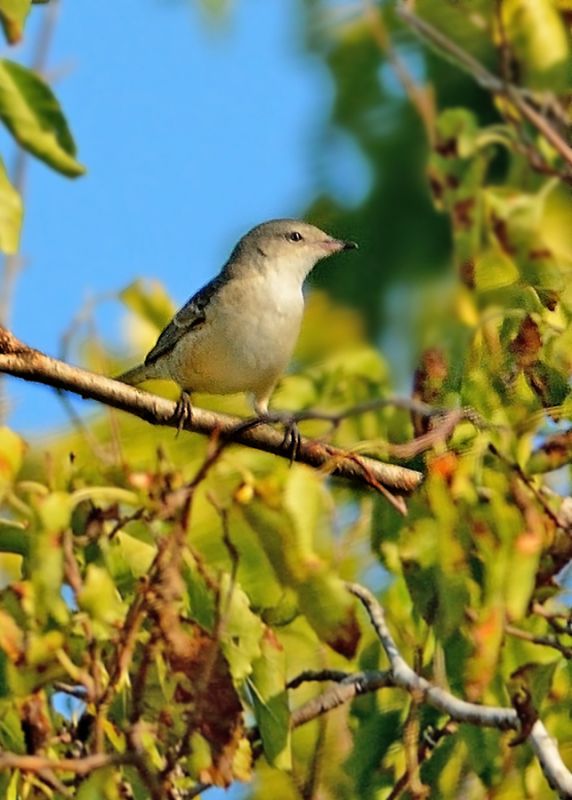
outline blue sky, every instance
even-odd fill
[[[22,253],[26,265],[18,283],[11,324],[17,336],[53,355],[72,318],[90,296],[117,291],[139,276],[160,277],[178,303],[183,301],[220,267],[235,240],[251,226],[267,218],[301,213],[317,189],[318,178],[312,171],[311,145],[327,116],[333,93],[322,65],[299,50],[301,40],[296,27],[301,21],[291,0],[242,0],[220,26],[210,25],[194,3],[177,0],[122,0],[120,4],[63,1],[48,69],[59,77],[54,87],[71,126],[87,176],[70,181],[30,159]],[[13,379],[9,380],[10,424],[25,435],[66,423],[60,404],[49,389]],[[23,47],[4,55],[26,62],[44,7],[34,7]],[[107,339],[118,334],[119,305],[108,307],[99,316],[100,330]],[[229,792],[211,791],[209,797],[237,798],[243,793],[238,785]],[[9,165],[14,153],[6,136],[0,138],[3,156]]]
[[[321,183],[310,152],[328,115],[333,93],[323,64],[301,51],[300,16],[291,0],[241,0],[220,26],[211,24],[194,2],[182,0],[124,0],[117,5],[63,1],[48,68],[57,78],[55,89],[72,128],[87,175],[72,182],[37,162],[30,163],[22,253],[26,266],[18,284],[11,326],[22,340],[56,354],[62,333],[89,296],[119,290],[138,276],[161,277],[176,302],[182,302],[220,267],[235,240],[251,226],[269,217],[301,214]],[[9,380],[10,423],[27,434],[65,421],[59,403],[48,389]],[[35,6],[26,34],[26,46],[6,55],[24,61],[45,7]],[[99,317],[106,338],[118,336],[117,311],[109,307]],[[6,138],[1,138],[2,153],[9,165],[13,153]]]

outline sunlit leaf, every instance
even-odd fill
[[[32,71],[12,61],[2,60],[0,64],[0,117],[20,145],[34,155],[58,171],[70,177],[75,177],[84,173],[84,167],[75,159],[76,147],[65,118],[52,91],[46,83]]]
[[[0,160],[0,249],[8,254],[13,254],[18,250],[21,230],[23,211],[21,197],[8,178],[5,168]]]
[[[31,0],[1,0],[0,5],[0,20],[7,40],[10,44],[14,44],[20,41],[25,21],[30,9]]]
[[[11,485],[21,466],[25,448],[23,440],[15,433],[6,427],[0,427],[0,500]]]
[[[253,663],[252,693],[256,717],[263,743],[265,756],[270,764],[284,770],[291,770],[292,762],[290,748],[290,714],[286,687],[286,655],[283,648],[271,631],[267,630],[261,642],[262,649],[261,656]]]
[[[163,285],[156,281],[152,282],[140,280],[136,280],[120,292],[119,297],[126,306],[147,322],[151,323],[157,330],[161,330],[171,319],[176,309],[173,302],[168,295]]]
[[[569,81],[569,66],[570,50],[569,41],[563,19],[556,9],[552,0],[506,0],[502,5],[502,15],[508,40],[519,61],[519,65],[523,71],[525,82],[534,87],[557,90],[565,87]]]
[[[81,608],[88,612],[93,621],[97,624],[100,635],[104,636],[109,633],[109,627],[122,618],[123,614],[122,604],[114,584],[107,572],[94,564],[90,564],[87,569],[86,574],[81,591],[78,596],[78,603]]]

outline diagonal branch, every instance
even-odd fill
[[[348,590],[358,598],[365,608],[389,661],[390,666],[389,683],[421,696],[424,701],[446,714],[454,721],[468,723],[484,727],[492,727],[502,730],[512,729],[521,732],[521,721],[515,709],[480,705],[468,702],[455,697],[450,693],[432,684],[413,670],[402,657],[386,622],[384,610],[370,591],[361,585],[354,583],[347,583]],[[542,722],[538,718],[531,727],[526,738],[536,755],[549,785],[563,798],[572,798],[572,774],[562,760],[556,742],[548,733]]]
[[[572,147],[544,115],[536,109],[531,99],[531,93],[504,80],[491,72],[469,53],[464,50],[442,32],[425,20],[414,13],[405,3],[401,2],[397,7],[396,12],[403,22],[415,32],[419,37],[432,45],[443,55],[447,55],[474,78],[479,85],[493,94],[507,98],[527,121],[531,125],[535,128],[560,156],[567,166],[567,170],[559,176],[568,183],[572,185]]]
[[[38,755],[27,755],[8,752],[0,752],[0,772],[4,770],[18,770],[30,772],[39,772],[46,769],[71,773],[82,776],[88,774],[97,769],[131,763],[133,759],[130,754],[107,754],[103,753],[86,756],[82,758],[68,758],[57,760]]]
[[[22,343],[0,325],[0,372],[68,391],[130,413],[152,424],[177,428],[179,423],[174,402],[50,357]],[[312,439],[303,439],[294,460],[335,476],[371,487],[385,495],[389,490],[399,495],[412,493],[423,482],[423,475],[416,471],[362,456]],[[191,421],[185,423],[185,430],[205,435],[215,434],[243,445],[290,459],[292,454],[281,432],[268,425],[262,425],[249,429],[240,426],[240,419],[194,407]],[[406,510],[402,502],[401,510]],[[396,505],[400,498],[395,498]]]

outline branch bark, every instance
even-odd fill
[[[390,663],[389,681],[386,685],[400,686],[410,692],[419,694],[424,701],[446,714],[453,720],[485,727],[521,732],[521,722],[515,709],[480,705],[468,702],[455,697],[450,693],[432,684],[413,670],[402,657],[386,623],[384,610],[370,591],[361,585],[354,583],[347,583],[348,590],[358,598],[366,610]],[[526,738],[536,755],[549,785],[556,791],[561,798],[572,798],[572,774],[562,760],[556,742],[548,733],[543,723],[538,718],[532,726]],[[372,688],[378,688],[374,682]],[[362,687],[362,693],[367,688]]]
[[[152,424],[177,428],[176,403],[50,357],[24,344],[6,329],[0,326],[0,372],[68,391],[127,412]],[[389,493],[407,495],[419,487],[424,479],[420,472],[355,454],[316,440],[303,439],[294,460],[332,475],[373,488],[385,496]],[[250,429],[239,430],[243,420],[198,408],[193,408],[192,420],[184,425],[185,430],[205,435],[216,435],[259,450],[290,459],[291,453],[281,432],[266,424]],[[402,501],[399,508],[405,513],[405,505]]]
[[[387,624],[383,608],[368,589],[356,583],[346,583],[347,589],[360,600],[366,611],[388,659],[390,668],[386,671],[374,670],[350,674],[329,670],[318,672],[310,671],[302,673],[289,684],[289,688],[295,688],[308,681],[326,680],[333,681],[334,685],[293,712],[290,723],[294,729],[364,694],[378,691],[383,688],[400,687],[441,711],[448,716],[449,722],[464,723],[522,733],[522,724],[516,709],[481,705],[465,701],[436,686],[413,670],[402,656]],[[563,762],[555,739],[550,736],[543,723],[538,718],[531,727],[526,738],[538,759],[546,779],[552,789],[556,791],[559,797],[568,800],[572,797],[572,774]]]

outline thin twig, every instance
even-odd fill
[[[307,682],[320,682],[333,681],[339,683],[351,677],[351,674],[343,671],[337,670],[324,669],[322,670],[305,670],[287,683],[286,688],[291,689],[295,689]]]
[[[17,769],[26,772],[33,772],[37,773],[46,770],[69,772],[78,775],[86,775],[98,769],[113,766],[117,766],[132,763],[132,757],[129,753],[121,754],[116,753],[110,754],[101,753],[75,759],[63,759],[57,760],[42,756],[30,755],[23,755],[7,752],[0,752],[0,771]]]
[[[516,638],[541,646],[549,647],[558,651],[567,659],[572,659],[572,647],[564,645],[554,636],[546,636],[536,635],[530,632],[509,624],[505,624],[505,631],[510,635]]]
[[[508,468],[512,470],[521,481],[533,495],[546,514],[558,528],[561,523],[560,518],[558,514],[547,501],[544,495],[536,486],[533,479],[529,477],[518,463],[513,461],[505,455],[493,444],[489,442],[489,448],[490,452],[502,461]]]
[[[429,85],[422,86],[418,85],[408,68],[406,63],[400,56],[393,44],[383,20],[381,8],[374,5],[371,0],[363,0],[364,12],[366,18],[370,25],[372,35],[380,50],[387,58],[405,92],[419,116],[424,126],[428,141],[433,143],[435,122],[435,106],[433,94]]]
[[[377,691],[383,688],[391,687],[395,685],[389,673],[381,671],[368,671],[350,675],[334,685],[317,697],[312,699],[291,713],[291,727],[296,728],[340,706],[349,702],[360,695]]]
[[[449,719],[444,725],[430,732],[426,730],[423,733],[423,737],[418,748],[417,755],[418,762],[421,764],[426,761],[442,739],[456,732],[458,728],[457,724]],[[395,783],[391,792],[388,796],[386,800],[397,800],[401,793],[408,788],[410,779],[408,771],[405,771],[401,777]]]

